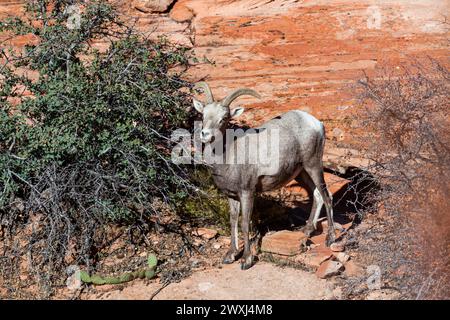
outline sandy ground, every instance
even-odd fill
[[[238,263],[218,268],[194,272],[194,274],[178,283],[172,283],[160,291],[154,298],[155,300],[174,299],[238,299],[277,299],[281,300],[298,299],[311,299],[315,300],[326,299],[335,299],[336,289],[331,281],[317,278],[313,273],[286,267],[281,267],[265,262],[259,262],[249,270],[241,271]],[[114,287],[105,288],[100,292],[83,297],[89,299],[150,299],[155,292],[162,286],[158,283],[141,281],[136,281],[121,290],[113,289]]]

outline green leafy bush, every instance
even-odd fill
[[[214,184],[210,170],[206,167],[200,167],[190,173],[190,181],[197,186],[201,186],[201,190],[184,199],[176,204],[177,210],[183,217],[197,224],[205,223],[205,224],[209,225],[213,224],[220,227],[227,233],[229,230],[229,210],[227,197],[218,190]]]
[[[173,68],[184,70],[188,63],[188,51],[184,48],[172,46],[163,39],[152,41],[136,32],[119,18],[113,6],[103,1],[81,2],[80,25],[76,28],[68,28],[67,21],[71,13],[66,9],[75,1],[64,0],[27,2],[25,19],[9,19],[0,23],[0,32],[9,32],[16,35],[31,34],[39,40],[32,45],[27,45],[23,53],[2,49],[1,53],[3,62],[0,73],[0,219],[4,237],[11,238],[20,223],[29,221],[29,214],[38,214],[40,225],[30,235],[27,250],[42,281],[50,283],[55,273],[65,266],[64,258],[70,243],[79,254],[79,261],[91,267],[94,249],[102,240],[102,229],[105,223],[146,224],[153,214],[151,203],[156,198],[172,203],[187,195],[191,187],[185,170],[171,163],[168,138],[174,128],[186,126],[189,120],[187,94],[189,86]],[[4,259],[0,263],[3,275],[14,270],[13,259]],[[2,252],[5,257],[19,251],[6,241]],[[99,51],[92,44],[99,39],[108,44],[107,49]],[[33,72],[20,72],[16,70],[28,70]]]

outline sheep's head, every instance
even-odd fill
[[[198,82],[195,87],[203,89],[207,100],[205,104],[195,99],[193,99],[194,108],[203,115],[202,123],[201,140],[204,143],[208,143],[212,141],[213,137],[219,133],[224,133],[231,118],[235,118],[239,116],[244,112],[244,108],[238,107],[231,109],[230,108],[231,103],[237,98],[242,95],[249,95],[260,98],[260,95],[254,90],[243,88],[236,90],[220,101],[215,101],[213,95],[207,83],[203,82]]]

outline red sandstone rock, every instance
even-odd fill
[[[306,2],[278,0],[261,2],[256,5],[254,0],[224,0],[220,1],[200,0],[178,0],[172,9],[171,16],[176,16],[177,7],[182,5],[192,10],[196,18],[191,20],[191,29],[184,18],[175,21],[166,14],[155,14],[151,12],[166,12],[173,0],[135,0],[120,2],[126,15],[138,18],[138,28],[144,32],[152,31],[152,36],[166,35],[169,40],[180,44],[193,46],[195,55],[200,59],[205,56],[215,64],[200,63],[190,68],[188,78],[195,81],[206,76],[216,96],[222,97],[236,87],[251,87],[262,94],[263,100],[246,97],[239,98],[246,105],[254,108],[241,116],[250,124],[258,124],[290,109],[304,109],[324,121],[328,136],[332,137],[333,128],[338,128],[344,132],[343,143],[351,141],[354,132],[348,120],[356,110],[352,91],[347,89],[361,74],[362,69],[371,76],[378,65],[398,66],[405,55],[413,55],[418,58],[430,56],[436,59],[447,59],[448,51],[445,24],[441,23],[443,12],[448,12],[448,4],[444,1],[393,1],[371,4],[355,0],[343,0],[338,3],[314,0]],[[365,164],[355,154],[348,158],[328,141],[326,145],[324,161]],[[20,15],[23,11],[23,2],[12,0],[5,0],[0,7],[0,19],[10,15]],[[21,47],[25,43],[20,36],[14,46]],[[6,33],[0,35],[0,41],[9,37]],[[106,43],[99,40],[94,46],[102,46]]]
[[[324,176],[328,190],[333,194],[334,194],[347,186],[350,181],[332,174],[325,171]],[[307,198],[308,194],[307,190],[300,186],[299,182],[293,180],[286,185],[285,189],[292,195],[299,198]]]
[[[339,274],[341,270],[343,267],[342,263],[332,260],[326,260],[321,264],[316,272],[316,274],[318,277],[323,279],[326,278]]]
[[[309,239],[315,244],[318,245],[325,246],[326,238],[326,233],[321,233],[321,234],[313,236]]]
[[[134,0],[133,3],[135,8],[144,12],[162,12],[166,11],[169,7],[175,0]]]
[[[209,240],[213,238],[215,238],[218,233],[217,230],[205,228],[198,228],[193,231],[193,235],[201,237],[207,240]]]
[[[318,221],[317,226],[318,231],[321,232],[326,233],[326,232],[328,229],[328,222],[325,216],[324,218],[322,218]],[[338,231],[344,230],[344,227],[340,224],[335,221],[334,222],[335,230]]]
[[[170,12],[169,16],[174,20],[178,22],[183,22],[190,21],[194,16],[194,12],[188,7],[181,2],[177,2],[174,6]]]
[[[230,237],[222,236],[220,236],[217,241],[218,242],[223,246],[229,246],[231,244],[231,240]]]
[[[298,254],[302,251],[307,239],[306,235],[300,231],[290,231],[284,230],[263,237],[261,245],[261,251],[271,253],[282,255],[291,256]]]
[[[343,252],[333,252],[333,256],[340,262],[343,264],[345,264],[348,260],[349,262],[350,257],[349,255]]]
[[[345,247],[343,243],[341,242],[335,242],[337,243],[333,243],[330,245],[330,249],[334,252],[341,252],[345,250]]]
[[[364,275],[364,269],[358,264],[351,260],[347,261],[349,262],[346,262],[344,266],[345,266],[344,274],[348,277],[359,277],[363,275]]]
[[[317,269],[321,264],[322,263],[332,257],[332,252],[329,248],[321,246],[319,246],[310,250],[295,257],[294,261],[295,263],[299,263],[309,268],[313,269]]]
[[[353,225],[353,221],[351,221],[343,225],[342,226],[345,231],[349,230],[352,226]]]

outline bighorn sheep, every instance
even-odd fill
[[[312,211],[306,225],[302,230],[309,236],[316,228],[316,224],[323,204],[325,204],[329,226],[327,237],[327,246],[335,241],[335,233],[331,195],[328,191],[324,179],[322,160],[325,138],[325,133],[323,124],[310,114],[299,110],[292,110],[261,125],[254,134],[259,135],[262,130],[269,130],[277,129],[279,140],[279,154],[270,154],[273,158],[268,160],[278,163],[277,169],[269,174],[257,164],[212,164],[212,172],[214,181],[218,188],[228,196],[230,211],[231,235],[231,247],[223,259],[223,263],[233,263],[239,255],[238,238],[238,222],[240,210],[242,211],[242,230],[244,241],[244,250],[241,261],[241,268],[245,270],[251,267],[254,260],[250,250],[249,228],[255,193],[267,191],[282,187],[293,179],[303,180],[313,193]],[[205,146],[211,143],[218,132],[224,134],[230,119],[241,115],[245,109],[238,107],[230,110],[230,104],[241,95],[249,95],[260,98],[258,93],[250,89],[237,89],[222,100],[215,100],[209,86],[204,82],[198,82],[195,87],[203,89],[207,99],[206,105],[193,98],[194,108],[203,115],[202,124],[201,139]],[[231,149],[239,139],[243,139],[250,134],[246,132],[243,136],[231,141],[225,150],[225,154]]]

